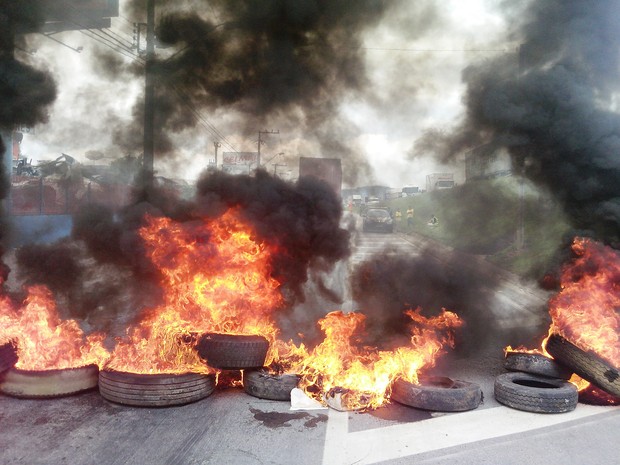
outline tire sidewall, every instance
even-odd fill
[[[397,378],[392,384],[391,399],[397,402],[408,406],[425,410],[435,411],[454,412],[471,410],[478,407],[482,398],[482,392],[480,386],[474,383],[458,380],[454,380],[454,384],[450,388],[430,385],[418,385],[408,382],[401,378]]]

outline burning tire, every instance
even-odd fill
[[[620,370],[604,360],[594,353],[584,351],[561,336],[554,334],[548,338],[546,345],[546,349],[554,358],[574,371],[577,375],[613,396],[620,397]]]
[[[10,369],[17,363],[18,359],[17,352],[15,346],[10,342],[0,345],[0,374]]]
[[[495,397],[497,401],[509,407],[524,411],[542,413],[562,413],[571,411],[575,409],[578,401],[578,392],[576,386],[567,381],[524,373],[505,373],[496,377],[494,388]]]
[[[591,384],[589,384],[586,388],[579,391],[579,402],[592,405],[611,406],[620,405],[620,397],[611,396],[611,395]]]
[[[258,368],[263,367],[269,347],[269,343],[267,339],[261,336],[255,335],[237,335],[214,333],[205,333],[199,339],[196,348],[201,358],[205,360],[208,365],[213,368],[234,370],[250,368]]]
[[[182,405],[198,401],[210,395],[215,390],[215,376],[211,374],[207,375],[196,373],[174,374],[143,374],[131,373],[108,370],[102,370],[99,374],[99,389],[101,396],[112,402],[127,405],[145,407],[158,407]]]
[[[504,367],[511,371],[516,371],[540,375],[548,377],[568,380],[572,375],[572,371],[552,359],[541,354],[533,354],[515,351],[506,352]]]
[[[88,365],[83,367],[40,371],[22,370],[15,368],[10,369],[4,374],[0,383],[0,391],[7,395],[20,398],[51,398],[71,395],[96,388],[98,381],[98,367],[94,365]]]
[[[400,378],[396,379],[392,385],[391,399],[399,403],[412,407],[425,410],[447,412],[455,412],[471,410],[478,407],[482,399],[482,392],[480,386],[474,383],[442,377],[430,377],[420,380],[421,384],[413,384]]]
[[[299,380],[299,376],[294,374],[286,374],[274,375],[263,369],[258,370],[249,370],[244,372],[243,381],[244,390],[248,394],[258,398],[282,401],[290,401],[291,395],[291,390],[297,387]]]

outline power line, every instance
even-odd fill
[[[215,137],[221,142],[227,146],[231,149],[231,151],[237,152],[237,150],[215,126],[205,117],[195,107],[192,102],[190,97],[187,93],[180,89],[176,86],[172,86],[182,102],[186,105],[198,120],[201,124],[204,127]]]
[[[507,52],[507,49],[433,49],[411,48],[392,48],[370,47],[359,47],[363,50],[380,51],[391,51],[414,52],[460,52],[458,53],[467,52]]]
[[[128,58],[144,63],[144,60],[140,56],[135,54],[132,50],[123,49],[119,49],[119,47],[110,43],[110,42],[100,38],[96,34],[92,34],[92,30],[79,30],[80,33],[93,40],[99,43]]]

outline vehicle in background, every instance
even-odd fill
[[[363,215],[363,232],[378,232],[393,233],[394,229],[393,221],[389,209],[385,208],[368,208]]]
[[[384,195],[384,199],[387,200],[393,199],[400,198],[403,196],[402,190],[399,188],[388,188],[385,193]]]
[[[351,197],[353,205],[358,206],[362,204],[362,199],[361,195],[360,195],[355,194]]]
[[[431,192],[437,190],[450,189],[455,187],[454,177],[453,173],[435,173],[426,175],[426,191]]]
[[[402,197],[411,197],[421,193],[421,192],[418,186],[406,186],[402,188]]]

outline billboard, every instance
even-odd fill
[[[44,20],[42,27],[36,27],[33,25],[26,26],[24,22],[20,24],[17,31],[19,33],[32,33],[36,32],[49,33],[59,32],[69,30],[96,29],[107,28],[111,27],[111,17],[119,17],[119,0],[45,0],[40,3],[40,11]]]
[[[245,165],[249,166],[258,162],[258,152],[223,152],[222,165]]]

